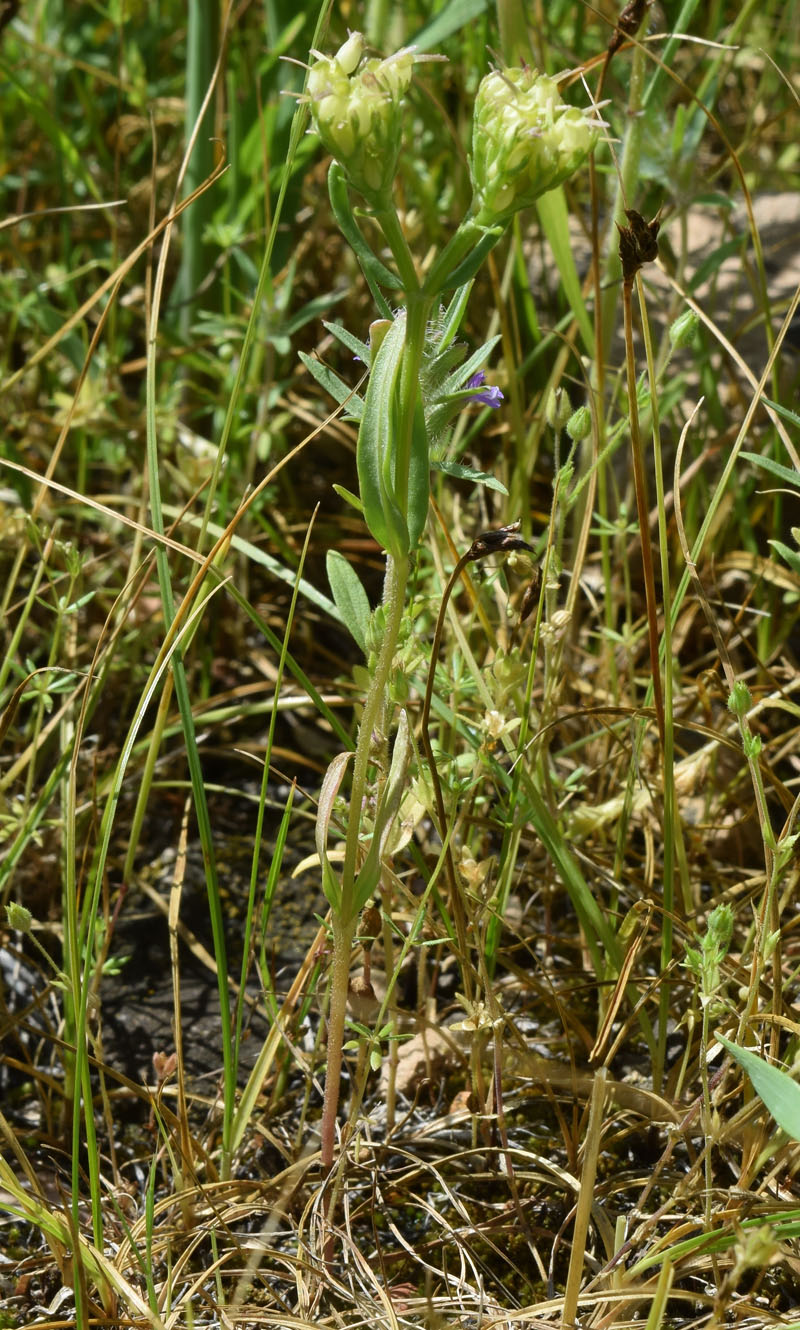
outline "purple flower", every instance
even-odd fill
[[[472,401],[495,409],[499,407],[504,398],[500,389],[495,386],[489,386],[482,392],[474,394]],[[480,388],[485,382],[485,373],[481,370],[472,376],[465,385],[466,389]]]

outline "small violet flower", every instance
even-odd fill
[[[484,390],[473,394],[472,402],[476,404],[482,404],[494,409],[499,408],[504,398],[503,394],[497,386],[487,386]],[[485,382],[485,373],[481,370],[472,376],[465,385],[465,389],[471,389],[482,388]]]

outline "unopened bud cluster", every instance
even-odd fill
[[[326,148],[346,171],[351,183],[369,202],[379,206],[385,203],[395,176],[402,132],[401,102],[411,80],[414,55],[412,48],[404,48],[384,60],[370,59],[363,63],[364,39],[360,33],[353,32],[334,57],[329,58],[312,51],[318,60],[310,67],[307,90],[314,126]]]
[[[599,126],[577,108],[566,105],[560,97],[556,81],[529,68],[514,68],[492,72],[482,80],[477,94],[473,132],[472,170],[475,220],[481,225],[490,226],[504,221],[568,178],[577,168],[595,145]]]

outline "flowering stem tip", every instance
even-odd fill
[[[527,68],[512,68],[490,73],[481,82],[477,95],[473,128],[472,174],[474,191],[473,210],[477,224],[488,227],[507,221],[517,210],[529,206],[541,195],[563,182],[578,168],[595,144],[602,122],[592,119],[590,114],[563,102],[554,79]]]
[[[315,50],[316,61],[310,68],[307,84],[307,94],[314,126],[326,148],[344,169],[351,183],[373,207],[386,207],[396,172],[402,132],[402,100],[410,83],[415,56],[413,48],[404,48],[383,60],[374,58],[363,61],[364,37],[353,31],[334,57],[325,57]]]

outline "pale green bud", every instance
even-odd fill
[[[16,902],[10,902],[6,907],[7,923],[11,929],[27,934],[30,933],[32,925],[32,917],[31,913],[27,908]]]
[[[482,80],[477,94],[473,127],[472,175],[474,192],[473,209],[478,224],[489,226],[507,220],[520,209],[533,203],[537,197],[560,184],[576,170],[595,144],[599,126],[578,109],[565,104],[559,94],[556,81],[533,70],[515,68],[492,72]]]
[[[670,342],[675,349],[681,349],[691,345],[695,342],[699,321],[698,317],[693,310],[688,309],[676,318],[671,325],[669,331]]]
[[[727,704],[729,710],[734,716],[744,717],[752,706],[752,696],[746,684],[742,680],[737,680],[730,693]]]
[[[707,930],[703,945],[710,950],[715,950],[721,959],[727,952],[733,935],[734,915],[732,908],[729,904],[723,904],[714,908],[709,915],[707,923]]]
[[[551,390],[548,396],[545,407],[545,415],[548,425],[557,433],[563,429],[573,414],[573,409],[567,392],[559,386]]]
[[[318,58],[310,68],[307,87],[313,123],[326,148],[346,171],[352,185],[373,205],[382,206],[394,180],[402,133],[401,102],[411,80],[414,57],[413,48],[406,48],[383,60],[371,59],[362,64],[364,40],[360,33],[353,32],[334,57],[329,58],[312,51]]]
[[[566,423],[566,431],[572,442],[579,442],[588,437],[592,429],[591,411],[585,406],[579,406]]]

